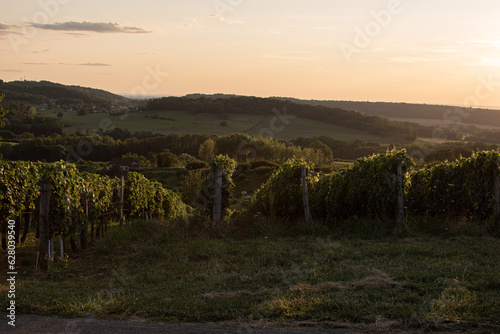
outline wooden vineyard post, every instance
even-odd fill
[[[38,257],[41,261],[40,265],[40,269],[44,270],[48,270],[48,262],[44,259],[48,255],[50,238],[49,208],[50,204],[50,180],[42,180],[40,184],[40,215],[39,226],[40,240],[39,255]]]
[[[64,239],[62,235],[59,235],[60,247],[60,257],[62,261],[64,258]]]
[[[29,229],[31,226],[31,213],[24,213],[24,231],[21,239],[21,243],[24,243],[27,237],[29,230]],[[25,216],[28,215],[28,217]]]
[[[221,219],[222,209],[222,166],[218,165],[217,168],[215,176],[215,193],[213,209],[213,226],[215,226],[220,223]]]
[[[310,222],[311,221],[311,217],[309,203],[308,196],[307,183],[306,166],[302,164],[301,169],[302,186],[303,196],[304,212],[305,216],[305,220],[306,222]]]
[[[402,163],[399,163],[397,169],[397,176],[398,196],[398,221],[399,223],[403,223],[405,218],[404,209],[404,199],[403,184],[403,180]]]
[[[495,171],[494,182],[494,193],[495,197],[494,212],[494,228],[496,232],[500,232],[500,179],[498,167],[499,161],[497,161],[497,170]]]
[[[119,227],[121,227],[123,223],[123,219],[124,201],[124,176],[121,176],[121,180],[120,197],[120,213]]]
[[[22,213],[20,213],[19,216],[18,221],[15,222],[15,233],[14,237],[15,245],[19,245],[20,241],[20,236],[22,220]]]
[[[48,262],[47,266],[49,270],[50,268],[50,264],[53,262],[54,258],[54,241],[52,236],[50,236],[50,238],[48,241]]]

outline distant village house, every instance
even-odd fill
[[[141,167],[141,165],[137,162],[135,160],[131,159],[113,158],[110,163],[113,166],[118,166],[120,167],[122,171],[128,171],[137,169]]]

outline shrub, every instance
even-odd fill
[[[276,168],[280,167],[276,164],[272,162],[265,160],[260,160],[256,161],[251,161],[250,164],[251,169],[255,169],[259,167],[271,167]]]
[[[207,168],[209,167],[207,163],[203,161],[197,160],[195,161],[194,161],[187,163],[185,168],[188,170],[194,170]]]
[[[252,168],[250,163],[238,163],[236,170],[237,174],[242,173]]]
[[[181,194],[184,201],[189,204],[195,206],[197,202],[198,197],[201,196],[202,187],[205,182],[209,177],[209,171],[200,169],[190,170],[187,174],[185,174],[180,184],[181,186],[182,192]]]

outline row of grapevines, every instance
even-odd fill
[[[310,203],[313,217],[330,221],[355,217],[397,218],[398,209],[398,194],[402,191],[407,214],[414,216],[428,215],[435,217],[465,218],[471,220],[483,220],[491,218],[494,212],[495,198],[495,189],[499,175],[498,163],[500,155],[497,151],[475,153],[471,157],[413,170],[414,162],[404,150],[398,151],[393,151],[357,160],[352,167],[318,180],[311,176],[312,167],[302,160],[293,160],[286,163],[256,192],[250,208],[255,212],[260,211],[269,216],[281,218],[303,217],[302,191],[300,180],[300,168],[302,164],[307,166]],[[402,172],[402,189],[397,178],[399,164]]]
[[[149,180],[141,174],[134,172],[129,172],[126,177],[125,182],[125,193],[124,195],[127,214],[132,217],[139,217],[146,212],[158,217],[176,218],[185,216],[187,211],[187,207],[182,201],[178,194],[163,188],[159,182]]]
[[[89,220],[96,220],[104,214],[113,211],[112,203],[118,202],[119,198],[120,184],[120,180],[117,178],[112,179],[106,176],[90,173],[81,173],[84,183],[84,191],[87,195],[87,203]]]
[[[453,162],[444,162],[431,167],[423,168],[414,172],[411,178],[411,186],[408,196],[408,204],[411,215],[428,215],[433,216],[484,220],[490,218],[494,211],[495,194],[494,196],[495,179],[499,174],[498,163],[499,153],[494,151],[474,153],[470,158],[462,158]]]
[[[397,216],[398,204],[398,193],[400,189],[397,178],[398,165],[402,165],[403,189],[407,193],[409,184],[408,172],[414,163],[405,150],[398,151],[394,150],[385,154],[376,155],[366,158],[358,159],[351,168],[344,170],[337,174],[326,176],[313,186],[311,204],[314,217],[330,220],[342,219],[350,217],[385,217],[392,218]]]
[[[20,213],[32,209],[35,205],[35,201],[38,197],[39,189],[38,184],[40,179],[39,172],[39,165],[29,162],[2,162],[0,165],[0,216],[3,222],[12,219]]]
[[[397,180],[397,173],[398,165],[402,165],[402,174],[404,178],[404,191],[408,191],[409,183],[408,172],[414,164],[412,160],[404,150],[400,151],[394,151],[385,154],[375,155],[371,157],[357,160],[352,167],[335,174],[329,175],[321,179],[317,178],[314,174],[312,165],[303,160],[291,160],[287,162],[277,171],[257,191],[251,204],[251,210],[255,212],[259,211],[269,216],[280,218],[296,218],[304,215],[301,176],[301,166],[305,165],[307,176],[307,186],[309,190],[309,200],[313,217],[317,219],[336,220],[355,216],[360,217],[370,216],[387,217],[397,217],[399,187]]]
[[[301,159],[294,160],[290,160],[285,163],[259,188],[255,194],[251,204],[251,210],[255,212],[261,212],[268,216],[279,218],[295,218],[303,216],[303,202],[302,193],[301,166],[306,165],[307,181],[309,190],[317,180],[313,175],[314,166]]]
[[[75,239],[85,227],[85,210],[82,200],[82,194],[87,194],[88,216],[89,221],[96,221],[104,214],[119,209],[111,205],[119,201],[120,179],[89,173],[80,173],[74,164],[61,161],[52,164],[23,162],[0,162],[0,214],[3,223],[14,218],[20,213],[33,210],[39,212],[40,181],[45,179],[50,181],[51,186],[50,197],[50,208],[51,234],[69,236]],[[141,212],[146,211],[158,217],[178,218],[185,215],[187,208],[178,195],[162,187],[160,183],[150,181],[140,174],[134,173],[128,173],[126,182],[125,203],[131,216],[138,216]]]
[[[52,231],[55,235],[69,235],[74,236],[79,233],[85,220],[83,216],[84,212],[80,202],[81,195],[84,191],[84,180],[80,175],[75,165],[61,161],[51,164],[43,164],[40,168],[40,178],[43,180],[50,180],[51,187],[50,198],[50,208],[49,215],[51,223]]]

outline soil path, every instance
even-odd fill
[[[181,334],[256,334],[283,334],[287,333],[300,334],[317,334],[321,333],[338,334],[344,334],[337,331],[320,332],[308,330],[276,329],[237,327],[226,327],[203,325],[178,325],[155,323],[143,323],[120,321],[110,321],[106,320],[78,318],[70,319],[32,315],[16,315],[15,327],[8,325],[8,319],[6,313],[0,313],[1,318],[0,329],[0,333],[12,334],[112,334],[135,334],[158,333]]]

